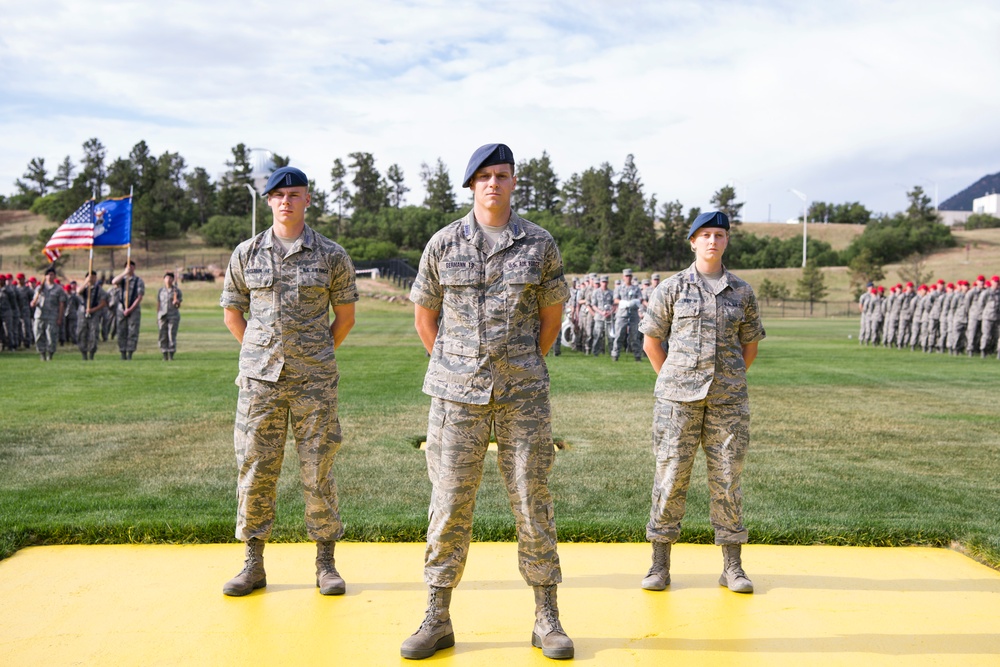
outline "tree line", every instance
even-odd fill
[[[199,233],[208,244],[231,248],[248,236],[253,170],[251,151],[243,142],[233,147],[224,173],[215,181],[202,166],[190,168],[182,156],[168,151],[156,156],[144,140],[136,144],[127,156],[108,161],[106,149],[97,137],[85,141],[79,166],[67,155],[52,175],[41,157],[32,158],[11,197],[0,196],[0,208],[30,209],[58,223],[91,196],[126,196],[133,187],[133,242],[149,247],[149,241]],[[686,235],[691,221],[702,212],[699,207],[686,208],[679,200],[658,201],[656,194],[648,194],[633,156],[628,155],[619,170],[607,162],[560,179],[546,151],[516,164],[517,183],[513,204],[518,212],[550,231],[557,240],[568,272],[615,272],[627,267],[639,270],[677,270],[691,263],[691,254]],[[333,159],[327,189],[311,180],[312,204],[307,211],[308,224],[339,242],[359,261],[403,257],[415,263],[430,236],[471,206],[471,197],[459,203],[447,164],[441,158],[422,164],[418,176],[425,194],[420,204],[407,203],[408,184],[402,168],[394,163],[381,172],[372,153],[358,151]],[[942,224],[923,190],[917,185],[909,194],[909,210],[890,216],[874,216],[858,202],[839,204],[814,202],[809,209],[810,221],[867,225],[864,232],[840,253],[823,241],[808,239],[808,255],[815,266],[850,265],[859,276],[877,273],[876,268],[916,253],[924,253],[954,244],[949,228]],[[742,205],[733,186],[723,185],[711,197],[712,208],[726,212],[734,226],[726,263],[732,268],[776,268],[801,266],[802,238],[780,239],[755,235],[742,226]],[[289,157],[272,154],[273,168],[288,165]]]

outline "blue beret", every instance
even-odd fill
[[[308,187],[308,180],[305,174],[297,168],[285,166],[275,170],[270,176],[262,193],[266,195],[276,188],[283,187],[303,186]]]
[[[700,229],[704,227],[712,227],[730,230],[730,223],[728,218],[724,213],[717,211],[713,211],[700,214],[693,222],[689,230],[688,237],[689,239]]]
[[[511,148],[501,143],[485,144],[477,149],[473,154],[469,161],[461,187],[465,188],[470,186],[471,181],[475,173],[481,168],[501,164],[515,164]]]

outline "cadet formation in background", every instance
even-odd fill
[[[606,353],[617,362],[623,354],[634,356],[635,361],[642,361],[644,354],[642,350],[643,337],[637,328],[645,311],[649,297],[660,282],[660,274],[656,273],[638,283],[634,279],[632,269],[625,268],[620,279],[616,279],[612,287],[608,276],[592,273],[572,281],[570,297],[566,304],[560,337],[557,341],[553,354],[559,355],[563,345],[592,356],[600,356]]]
[[[77,346],[84,361],[93,360],[100,341],[117,340],[121,360],[131,360],[137,345],[141,314],[140,306],[145,294],[144,280],[134,274],[135,262],[129,262],[123,272],[110,279],[93,271],[79,283],[75,280],[63,285],[56,276],[54,269],[48,269],[42,282],[33,276],[0,274],[0,349],[7,351],[36,348],[41,361],[50,361],[60,346]],[[157,317],[161,355],[165,361],[172,360],[176,351],[176,336],[180,319],[179,310],[183,297],[172,272],[167,272],[163,279],[164,285],[157,294]]]
[[[960,355],[986,357],[995,355],[1000,360],[997,343],[1000,332],[1000,278],[996,274],[989,279],[980,274],[972,284],[963,279],[953,283],[940,280],[930,285],[922,284],[917,287],[911,282],[891,287],[887,295],[884,287],[871,285],[858,301],[861,315],[859,344]]]

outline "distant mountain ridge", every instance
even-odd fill
[[[1000,192],[1000,172],[995,174],[984,176],[972,185],[945,200],[939,204],[939,210],[952,211],[972,211],[973,200],[986,195]]]

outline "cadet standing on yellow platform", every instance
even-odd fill
[[[654,292],[640,328],[644,335],[644,349],[657,375],[652,443],[656,460],[651,509],[646,535],[653,544],[653,564],[641,585],[646,590],[663,590],[669,583],[670,545],[678,539],[692,467],[699,444],[706,452],[710,499],[710,520],[715,533],[715,543],[723,548],[724,570],[719,583],[737,593],[752,593],[753,585],[741,567],[741,545],[748,540],[743,522],[741,474],[749,442],[749,403],[745,373],[757,355],[758,341],[765,337],[752,287],[726,270],[721,261],[729,239],[729,219],[721,212],[704,212],[690,226],[689,238],[696,260],[689,268],[662,283]],[[669,340],[669,353],[663,353],[661,341]]]
[[[354,325],[357,296],[354,265],[343,248],[304,224],[305,211],[311,201],[306,174],[292,167],[283,167],[271,174],[264,191],[273,214],[273,227],[240,244],[231,256],[221,299],[226,325],[241,344],[238,383],[239,391],[234,437],[238,471],[238,506],[235,538],[247,543],[245,569],[223,586],[225,595],[242,596],[267,585],[262,554],[274,522],[276,490],[289,423],[296,443],[305,503],[305,522],[309,538],[317,542],[316,583],[323,595],[343,595],[346,585],[335,568],[334,545],[343,535],[333,464],[342,439],[337,406],[339,372],[334,353]],[[334,317],[331,325],[328,314],[332,306]]]
[[[549,376],[543,358],[559,333],[563,304],[569,296],[560,255],[551,234],[511,211],[511,195],[516,182],[513,155],[505,144],[488,144],[476,150],[469,162],[462,185],[473,190],[473,211],[436,233],[425,248],[410,296],[415,305],[415,327],[431,358],[422,390],[431,396],[426,456],[432,491],[424,575],[429,588],[429,605],[421,627],[401,645],[401,656],[413,659],[425,658],[455,644],[449,610],[452,589],[460,582],[469,550],[474,506],[491,429],[498,442],[498,463],[516,520],[519,570],[525,581],[534,588],[536,615],[531,642],[550,658],[572,658],[574,645],[560,626],[555,586],[562,581],[548,478],[554,458],[550,419]]]

